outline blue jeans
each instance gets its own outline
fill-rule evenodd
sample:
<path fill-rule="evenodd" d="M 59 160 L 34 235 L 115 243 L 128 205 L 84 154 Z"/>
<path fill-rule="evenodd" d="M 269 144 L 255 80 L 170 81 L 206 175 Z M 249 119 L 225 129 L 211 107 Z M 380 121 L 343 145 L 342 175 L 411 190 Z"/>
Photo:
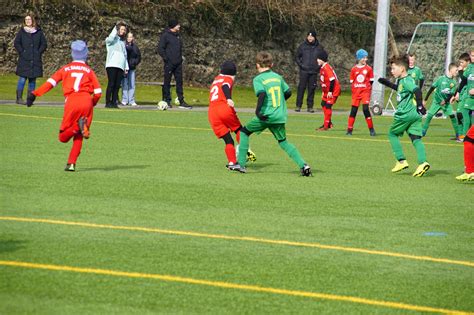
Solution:
<path fill-rule="evenodd" d="M 23 92 L 26 81 L 28 78 L 28 91 L 32 91 L 35 90 L 36 84 L 36 78 L 32 78 L 20 77 L 19 78 L 17 85 L 17 90 Z"/>
<path fill-rule="evenodd" d="M 128 104 L 132 104 L 135 103 L 135 71 L 137 70 L 129 70 L 127 76 L 123 78 L 122 85 L 122 103 Z"/>

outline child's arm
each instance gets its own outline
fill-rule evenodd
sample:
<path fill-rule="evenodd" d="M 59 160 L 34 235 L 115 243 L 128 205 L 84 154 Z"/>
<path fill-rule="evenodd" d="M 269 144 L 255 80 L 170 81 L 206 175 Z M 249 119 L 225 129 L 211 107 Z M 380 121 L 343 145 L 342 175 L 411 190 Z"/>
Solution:
<path fill-rule="evenodd" d="M 426 113 L 426 109 L 423 105 L 422 93 L 420 88 L 418 87 L 417 86 L 413 92 L 414 93 L 417 106 L 417 112 L 421 115 L 425 115 Z"/>
<path fill-rule="evenodd" d="M 232 99 L 231 92 L 230 88 L 228 84 L 223 84 L 222 86 L 222 90 L 227 100 L 228 105 L 232 107 L 234 107 L 234 103 Z"/>
<path fill-rule="evenodd" d="M 26 102 L 28 107 L 31 107 L 37 96 L 42 96 L 53 88 L 61 81 L 62 81 L 62 68 L 55 73 L 43 84 L 37 89 L 30 93 L 27 97 L 27 102 Z"/>
<path fill-rule="evenodd" d="M 265 121 L 269 118 L 265 115 L 261 114 L 261 112 L 260 111 L 263 105 L 265 100 L 266 94 L 265 92 L 261 92 L 258 94 L 258 98 L 256 110 L 256 115 L 260 120 Z"/>
<path fill-rule="evenodd" d="M 379 78 L 378 81 L 379 83 L 384 85 L 394 90 L 397 90 L 398 86 L 398 84 L 395 84 L 388 80 L 389 79 L 383 78 Z"/>
<path fill-rule="evenodd" d="M 426 102 L 428 99 L 430 95 L 436 88 L 433 86 L 431 86 L 429 90 L 425 96 L 424 101 Z"/>

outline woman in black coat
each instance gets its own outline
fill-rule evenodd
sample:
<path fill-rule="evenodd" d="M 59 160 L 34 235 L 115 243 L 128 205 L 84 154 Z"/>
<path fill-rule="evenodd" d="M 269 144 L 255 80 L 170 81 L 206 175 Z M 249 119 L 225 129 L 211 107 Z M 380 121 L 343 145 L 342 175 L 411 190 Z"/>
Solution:
<path fill-rule="evenodd" d="M 22 96 L 26 81 L 28 78 L 28 94 L 36 88 L 36 78 L 43 76 L 43 70 L 42 55 L 45 51 L 47 47 L 47 42 L 43 32 L 36 22 L 32 15 L 28 15 L 25 17 L 24 24 L 16 36 L 14 42 L 14 46 L 19 55 L 16 73 L 19 77 L 16 94 L 16 104 L 27 104 L 23 101 Z"/>

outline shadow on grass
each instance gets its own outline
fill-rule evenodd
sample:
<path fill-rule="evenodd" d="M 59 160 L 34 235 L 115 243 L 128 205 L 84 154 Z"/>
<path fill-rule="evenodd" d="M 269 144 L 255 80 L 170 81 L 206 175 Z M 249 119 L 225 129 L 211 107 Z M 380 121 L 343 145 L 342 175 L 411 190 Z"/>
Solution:
<path fill-rule="evenodd" d="M 10 240 L 0 240 L 0 253 L 14 252 L 25 247 L 25 245 L 26 241 Z"/>
<path fill-rule="evenodd" d="M 143 169 L 148 168 L 151 166 L 149 165 L 112 165 L 108 166 L 91 168 L 82 168 L 78 171 L 82 172 L 99 171 L 118 171 L 122 170 L 139 169 Z"/>

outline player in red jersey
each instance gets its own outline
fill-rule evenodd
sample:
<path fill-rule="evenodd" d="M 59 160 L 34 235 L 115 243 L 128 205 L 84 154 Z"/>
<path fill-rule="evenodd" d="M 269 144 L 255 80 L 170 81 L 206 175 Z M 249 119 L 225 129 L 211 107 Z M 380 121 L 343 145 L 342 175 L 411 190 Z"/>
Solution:
<path fill-rule="evenodd" d="M 237 162 L 236 151 L 231 133 L 235 132 L 237 142 L 240 142 L 240 130 L 242 126 L 234 108 L 234 103 L 232 99 L 232 89 L 236 73 L 236 65 L 231 61 L 225 61 L 221 66 L 221 70 L 219 75 L 215 77 L 210 89 L 208 117 L 211 126 L 215 134 L 219 139 L 223 139 L 225 143 L 225 152 L 228 161 L 227 168 L 230 170 L 238 170 L 239 166 Z M 256 160 L 255 154 L 249 150 L 247 154 L 247 159 L 252 161 Z"/>
<path fill-rule="evenodd" d="M 351 69 L 350 78 L 352 94 L 352 106 L 348 121 L 347 135 L 352 135 L 353 128 L 359 105 L 362 103 L 364 116 L 371 136 L 375 136 L 376 134 L 373 125 L 371 114 L 369 110 L 369 106 L 372 86 L 374 78 L 372 67 L 367 65 L 368 55 L 367 51 L 360 49 L 356 52 L 356 56 L 358 63 Z"/>
<path fill-rule="evenodd" d="M 37 96 L 41 96 L 46 93 L 54 87 L 61 81 L 65 100 L 64 114 L 59 133 L 59 140 L 65 144 L 73 137 L 73 143 L 66 166 L 65 171 L 75 171 L 77 158 L 80 154 L 82 146 L 83 138 L 89 138 L 90 134 L 89 129 L 92 121 L 93 113 L 93 108 L 100 99 L 102 91 L 97 78 L 94 72 L 86 63 L 88 53 L 88 49 L 86 43 L 80 40 L 75 40 L 71 45 L 73 62 L 64 66 L 55 73 L 40 87 L 34 91 L 28 96 L 27 105 L 31 106 Z"/>
<path fill-rule="evenodd" d="M 339 81 L 336 74 L 333 69 L 328 63 L 328 53 L 323 50 L 318 55 L 316 61 L 320 67 L 320 79 L 322 90 L 322 99 L 321 104 L 324 115 L 324 124 L 316 130 L 325 131 L 333 127 L 331 120 L 332 114 L 332 106 L 336 103 L 337 99 L 341 92 L 340 85 Z"/>

